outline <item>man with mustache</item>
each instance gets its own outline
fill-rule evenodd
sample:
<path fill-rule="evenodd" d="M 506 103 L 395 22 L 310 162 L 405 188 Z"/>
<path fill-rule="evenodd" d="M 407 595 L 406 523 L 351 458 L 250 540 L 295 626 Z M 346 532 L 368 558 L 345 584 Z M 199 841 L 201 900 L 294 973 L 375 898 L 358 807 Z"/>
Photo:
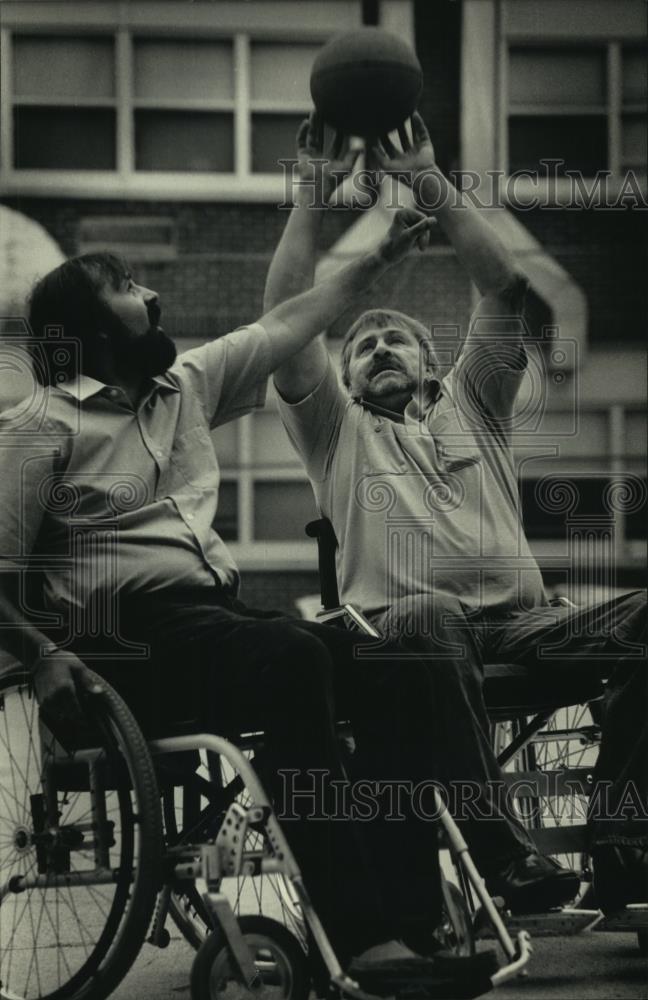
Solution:
<path fill-rule="evenodd" d="M 492 753 L 482 688 L 484 662 L 525 662 L 540 670 L 563 669 L 566 657 L 619 659 L 619 666 L 609 684 L 608 721 L 597 773 L 598 780 L 616 782 L 611 810 L 617 819 L 592 825 L 601 904 L 613 907 L 645 891 L 646 836 L 640 825 L 620 816 L 625 791 L 619 775 L 632 780 L 648 803 L 645 773 L 636 745 L 646 746 L 646 724 L 637 707 L 636 693 L 645 690 L 645 595 L 637 592 L 584 611 L 548 606 L 540 571 L 523 530 L 510 435 L 516 396 L 526 368 L 524 303 L 526 283 L 499 239 L 467 197 L 460 194 L 437 167 L 432 144 L 421 117 L 412 116 L 413 144 L 400 129 L 404 150 L 398 151 L 386 136 L 368 152 L 381 168 L 412 187 L 419 209 L 433 212 L 481 296 L 459 357 L 451 371 L 441 360 L 428 330 L 414 318 L 392 309 L 371 309 L 359 317 L 344 337 L 341 360 L 342 389 L 322 341 L 315 341 L 274 373 L 280 412 L 290 438 L 306 467 L 320 512 L 330 520 L 339 543 L 337 570 L 341 602 L 357 604 L 379 630 L 427 657 L 433 674 L 443 674 L 447 699 L 441 721 L 448 750 L 442 775 L 447 784 L 478 790 L 466 819 L 466 836 L 488 887 L 518 912 L 548 908 L 566 902 L 577 894 L 578 877 L 538 854 L 521 825 L 492 799 L 504 779 Z M 312 285 L 317 244 L 327 198 L 312 199 L 340 169 L 336 162 L 323 166 L 318 122 L 313 116 L 298 133 L 298 168 L 304 183 L 271 265 L 266 287 L 266 308 Z M 616 891 L 603 887 L 604 872 L 617 871 Z M 639 878 L 643 887 L 628 889 Z"/>
<path fill-rule="evenodd" d="M 371 784 L 406 780 L 417 785 L 434 777 L 434 739 L 428 722 L 444 699 L 422 663 L 409 659 L 401 663 L 396 648 L 378 665 L 357 660 L 355 637 L 337 629 L 248 608 L 238 599 L 239 574 L 229 551 L 213 525 L 218 503 L 219 470 L 208 430 L 263 405 L 267 377 L 412 248 L 425 245 L 430 222 L 419 212 L 400 212 L 380 246 L 317 288 L 276 306 L 256 323 L 180 355 L 159 325 L 161 314 L 157 293 L 137 283 L 123 260 L 108 253 L 72 258 L 40 281 L 32 294 L 30 310 L 34 360 L 43 383 L 27 410 L 20 405 L 0 416 L 0 608 L 3 646 L 31 670 L 41 711 L 66 743 L 83 717 L 78 696 L 86 683 L 83 662 L 112 656 L 111 678 L 133 681 L 139 662 L 128 662 L 134 643 L 148 643 L 158 686 L 172 707 L 194 695 L 215 730 L 228 735 L 263 728 L 266 780 L 317 911 L 343 963 L 356 956 L 366 965 L 415 957 L 403 941 L 430 935 L 440 916 L 440 888 L 435 826 L 404 805 L 407 822 L 384 822 L 389 803 L 378 802 L 376 818 L 362 824 L 335 816 L 336 789 L 347 780 L 334 727 L 338 716 L 352 720 L 360 754 L 353 777 Z M 35 555 L 45 564 L 44 605 L 61 616 L 65 628 L 53 635 L 35 624 L 23 607 L 21 583 L 28 560 Z M 72 351 L 66 372 L 42 364 L 44 350 L 60 357 L 60 343 L 46 335 L 52 325 L 81 347 L 78 364 Z M 281 774 L 295 777 L 295 796 Z M 320 822 L 308 822 L 313 809 L 324 815 Z M 89 531 L 88 545 L 78 543 L 83 529 Z M 311 775 L 323 777 L 315 793 Z"/>

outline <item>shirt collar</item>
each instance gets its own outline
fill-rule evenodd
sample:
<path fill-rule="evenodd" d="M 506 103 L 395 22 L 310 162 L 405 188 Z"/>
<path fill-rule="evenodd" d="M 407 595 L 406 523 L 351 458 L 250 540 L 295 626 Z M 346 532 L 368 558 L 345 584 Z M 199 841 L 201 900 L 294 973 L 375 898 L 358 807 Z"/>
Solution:
<path fill-rule="evenodd" d="M 63 385 L 57 387 L 75 397 L 79 402 L 83 402 L 92 396 L 98 394 L 110 386 L 85 374 L 80 374 L 67 382 Z M 171 382 L 167 375 L 153 377 L 151 380 L 155 385 L 162 389 L 179 392 L 179 388 Z"/>

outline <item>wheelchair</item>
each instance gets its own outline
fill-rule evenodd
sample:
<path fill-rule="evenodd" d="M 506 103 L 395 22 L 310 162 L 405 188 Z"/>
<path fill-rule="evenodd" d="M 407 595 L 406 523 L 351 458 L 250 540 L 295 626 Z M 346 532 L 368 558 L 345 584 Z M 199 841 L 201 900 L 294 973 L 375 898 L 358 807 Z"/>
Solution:
<path fill-rule="evenodd" d="M 519 917 L 505 915 L 506 925 L 512 933 L 525 929 L 537 936 L 563 936 L 587 930 L 635 932 L 641 954 L 648 954 L 648 905 L 633 905 L 620 914 L 604 919 L 594 899 L 587 833 L 587 807 L 601 735 L 601 703 L 605 680 L 591 671 L 588 665 L 573 665 L 557 679 L 554 671 L 540 674 L 519 663 L 484 665 L 484 699 L 491 723 L 491 739 L 495 754 L 521 817 L 539 853 L 554 856 L 581 875 L 581 891 L 575 905 L 544 914 Z M 355 605 L 341 605 L 336 578 L 335 554 L 338 544 L 332 524 L 325 517 L 307 524 L 306 534 L 317 541 L 322 607 L 316 618 L 325 622 L 340 622 L 375 637 L 380 635 Z M 460 867 L 457 875 L 477 936 L 492 936 L 492 924 L 484 915 Z M 566 599 L 558 598 L 554 603 L 563 604 Z"/>
<path fill-rule="evenodd" d="M 306 1000 L 311 988 L 313 949 L 318 952 L 327 975 L 315 979 L 316 992 L 365 1000 L 370 996 L 344 973 L 310 900 L 298 866 L 257 773 L 262 773 L 263 736 L 252 733 L 232 741 L 191 727 L 201 724 L 180 708 L 169 721 L 155 704 L 143 704 L 127 687 L 137 671 L 124 671 L 126 701 L 106 679 L 110 671 L 88 672 L 95 689 L 83 694 L 84 726 L 71 743 L 39 711 L 28 674 L 16 663 L 0 669 L 0 992 L 1 1000 L 105 1000 L 124 978 L 146 941 L 161 948 L 169 944 L 169 918 L 197 950 L 191 970 L 191 1000 L 213 1000 L 227 994 L 271 993 L 280 1000 Z M 530 938 L 524 928 L 512 937 L 487 892 L 459 831 L 439 800 L 440 821 L 463 878 L 486 915 L 505 958 L 474 962 L 473 924 L 466 917 L 464 898 L 454 885 L 444 881 L 445 919 L 439 931 L 442 946 L 469 961 L 455 987 L 457 996 L 477 996 L 518 973 L 530 959 Z M 442 996 L 455 995 L 444 980 Z"/>

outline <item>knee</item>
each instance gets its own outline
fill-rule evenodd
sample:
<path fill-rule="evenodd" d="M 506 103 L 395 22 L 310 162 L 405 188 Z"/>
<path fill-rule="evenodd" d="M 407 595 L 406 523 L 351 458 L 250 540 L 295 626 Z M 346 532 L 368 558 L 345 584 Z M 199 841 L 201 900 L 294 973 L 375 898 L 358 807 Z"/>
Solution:
<path fill-rule="evenodd" d="M 434 649 L 447 650 L 448 643 L 456 644 L 458 631 L 465 623 L 464 611 L 458 599 L 451 595 L 436 593 L 421 595 L 410 595 L 401 599 L 392 606 L 386 616 L 383 627 L 391 638 L 415 643 L 415 648 L 427 651 Z"/>
<path fill-rule="evenodd" d="M 317 637 L 308 633 L 289 623 L 269 623 L 263 638 L 268 654 L 264 672 L 274 685 L 289 688 L 293 692 L 305 690 L 319 692 L 328 691 L 332 682 L 332 663 L 327 649 L 323 642 Z"/>
<path fill-rule="evenodd" d="M 628 634 L 631 638 L 644 640 L 648 621 L 648 594 L 646 590 L 641 590 L 630 593 L 626 596 L 624 604 L 624 612 L 619 622 L 619 634 Z"/>

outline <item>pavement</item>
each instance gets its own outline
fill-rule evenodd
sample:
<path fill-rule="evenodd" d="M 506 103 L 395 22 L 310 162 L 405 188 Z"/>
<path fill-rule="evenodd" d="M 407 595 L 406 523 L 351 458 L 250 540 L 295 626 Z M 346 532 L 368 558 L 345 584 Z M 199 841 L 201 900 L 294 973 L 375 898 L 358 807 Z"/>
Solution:
<path fill-rule="evenodd" d="M 648 1000 L 648 960 L 639 954 L 636 935 L 628 933 L 612 933 L 594 931 L 566 938 L 534 938 L 534 950 L 526 975 L 503 984 L 490 995 L 505 1000 L 619 1000 Z M 130 973 L 112 997 L 119 1000 L 189 1000 L 189 975 L 193 952 L 183 940 L 174 935 L 168 948 L 160 951 L 147 945 Z"/>

